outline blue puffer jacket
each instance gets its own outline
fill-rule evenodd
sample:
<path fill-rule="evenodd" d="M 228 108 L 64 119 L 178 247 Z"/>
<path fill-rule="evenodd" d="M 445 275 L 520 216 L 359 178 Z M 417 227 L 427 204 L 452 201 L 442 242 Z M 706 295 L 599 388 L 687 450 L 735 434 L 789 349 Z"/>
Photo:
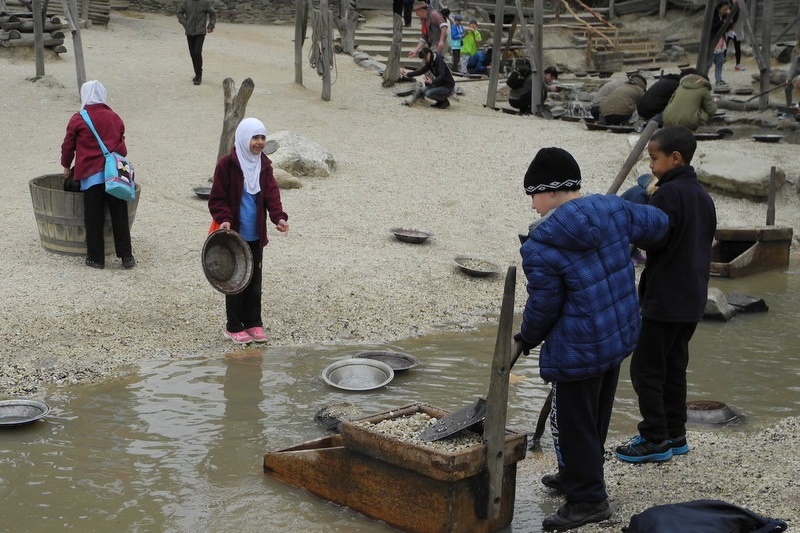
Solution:
<path fill-rule="evenodd" d="M 530 231 L 530 237 L 522 246 L 520 251 L 527 280 L 528 299 L 525 307 L 521 328 L 522 337 L 533 346 L 543 342 L 539 361 L 541 377 L 549 383 L 585 379 L 600 375 L 617 365 L 633 351 L 639 335 L 640 321 L 634 269 L 630 256 L 630 244 L 646 249 L 666 238 L 669 222 L 667 215 L 655 207 L 631 203 L 616 196 L 595 194 L 566 202 L 554 210 Z"/>

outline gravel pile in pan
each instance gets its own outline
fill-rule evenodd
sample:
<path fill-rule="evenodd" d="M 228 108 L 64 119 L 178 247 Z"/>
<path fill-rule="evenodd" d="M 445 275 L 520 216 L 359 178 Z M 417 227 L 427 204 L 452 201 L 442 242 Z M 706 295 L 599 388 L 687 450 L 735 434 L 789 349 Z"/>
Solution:
<path fill-rule="evenodd" d="M 449 437 L 437 441 L 425 442 L 418 437 L 420 433 L 436 423 L 438 419 L 425 413 L 418 412 L 412 415 L 389 419 L 376 423 L 364 421 L 356 421 L 354 424 L 393 439 L 446 452 L 456 452 L 484 444 L 482 435 L 469 430 L 461 431 Z"/>

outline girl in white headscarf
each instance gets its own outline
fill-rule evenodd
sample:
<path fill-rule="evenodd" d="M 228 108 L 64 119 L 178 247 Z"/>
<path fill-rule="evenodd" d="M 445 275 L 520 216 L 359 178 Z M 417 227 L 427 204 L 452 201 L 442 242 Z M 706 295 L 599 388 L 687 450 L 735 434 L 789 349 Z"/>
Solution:
<path fill-rule="evenodd" d="M 105 158 L 96 138 L 80 113 L 74 113 L 69 121 L 65 137 L 61 147 L 61 163 L 65 178 L 78 181 L 83 197 L 87 252 L 85 262 L 88 267 L 101 269 L 105 267 L 105 245 L 104 228 L 106 207 L 110 214 L 116 255 L 121 259 L 123 268 L 130 269 L 136 265 L 132 252 L 128 212 L 128 203 L 105 192 L 104 175 Z M 107 90 L 98 80 L 90 80 L 81 85 L 81 109 L 87 112 L 97 132 L 109 151 L 127 155 L 125 140 L 125 127 L 123 121 L 107 104 Z"/>
<path fill-rule="evenodd" d="M 268 243 L 266 221 L 268 216 L 279 232 L 288 233 L 288 216 L 283 209 L 279 189 L 274 177 L 271 162 L 263 152 L 267 131 L 263 123 L 256 118 L 244 118 L 236 129 L 234 146 L 231 153 L 221 158 L 216 167 L 208 205 L 212 218 L 222 231 L 236 231 L 247 242 L 253 257 L 253 273 L 251 281 L 243 291 L 234 295 L 226 293 L 226 325 L 223 331 L 224 336 L 239 344 L 254 342 L 265 342 L 269 339 L 264 330 L 261 312 L 262 272 L 263 249 Z"/>

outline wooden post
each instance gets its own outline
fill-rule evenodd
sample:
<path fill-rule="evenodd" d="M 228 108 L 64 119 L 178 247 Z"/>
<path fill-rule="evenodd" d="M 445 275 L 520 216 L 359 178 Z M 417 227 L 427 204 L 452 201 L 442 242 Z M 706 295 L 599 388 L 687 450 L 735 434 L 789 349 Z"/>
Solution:
<path fill-rule="evenodd" d="M 695 68 L 702 73 L 707 73 L 709 68 L 711 28 L 716 9 L 716 2 L 712 1 L 707 1 L 705 10 L 703 26 L 700 39 Z"/>
<path fill-rule="evenodd" d="M 80 89 L 86 80 L 85 67 L 79 21 L 77 4 L 76 0 L 61 0 L 63 10 L 72 34 L 75 57 L 76 71 L 78 87 L 78 93 L 80 96 Z"/>
<path fill-rule="evenodd" d="M 773 226 L 775 223 L 775 211 L 776 189 L 776 166 L 771 166 L 768 188 L 768 201 L 766 221 L 766 226 Z"/>
<path fill-rule="evenodd" d="M 762 16 L 762 31 L 761 48 L 764 65 L 764 69 L 760 71 L 760 90 L 763 94 L 759 99 L 759 110 L 764 110 L 768 107 L 769 99 L 770 80 L 771 42 L 773 7 L 774 5 L 773 0 L 764 0 Z"/>
<path fill-rule="evenodd" d="M 232 78 L 227 78 L 223 81 L 224 99 L 224 114 L 222 130 L 218 152 L 217 161 L 230 152 L 234 144 L 235 132 L 238 125 L 244 117 L 248 101 L 252 94 L 254 89 L 254 84 L 251 78 L 245 79 L 234 97 L 235 83 Z"/>
<path fill-rule="evenodd" d="M 609 4 L 608 19 L 610 20 L 615 18 L 616 17 L 615 12 L 615 0 L 609 0 Z"/>
<path fill-rule="evenodd" d="M 659 11 L 659 19 L 664 19 L 666 15 L 667 1 L 668 0 L 660 0 Z"/>
<path fill-rule="evenodd" d="M 525 44 L 528 52 L 528 56 L 531 64 L 531 70 L 537 70 L 536 56 L 534 48 L 534 43 L 535 37 L 531 35 L 531 33 L 528 28 L 525 20 L 521 0 L 515 0 L 515 2 L 517 13 L 517 17 L 519 20 Z"/>
<path fill-rule="evenodd" d="M 652 135 L 659 126 L 656 121 L 650 120 L 645 127 L 638 140 L 632 149 L 623 165 L 608 190 L 606 194 L 616 194 L 630 171 L 638 159 L 641 153 L 648 143 Z"/>
<path fill-rule="evenodd" d="M 536 114 L 540 116 L 544 116 L 542 108 L 542 93 L 544 82 L 543 44 L 543 29 L 544 11 L 543 0 L 537 0 L 534 5 L 534 33 L 533 46 L 535 57 L 536 68 L 532 85 L 532 109 L 536 110 Z M 547 118 L 552 118 L 549 114 Z"/>
<path fill-rule="evenodd" d="M 507 270 L 492 366 L 484 426 L 484 438 L 486 442 L 486 466 L 488 479 L 487 504 L 487 519 L 494 520 L 500 512 L 503 482 L 505 429 L 507 416 L 508 391 L 510 367 L 516 274 L 516 267 L 510 266 Z"/>
<path fill-rule="evenodd" d="M 495 8 L 495 23 L 492 48 L 493 49 L 489 83 L 486 106 L 495 110 L 496 104 L 496 96 L 498 80 L 502 40 L 502 31 L 505 8 L 505 0 L 497 0 Z"/>
<path fill-rule="evenodd" d="M 45 75 L 44 54 L 44 14 L 42 10 L 42 0 L 33 0 L 32 9 L 34 32 L 34 39 L 36 74 L 36 79 L 43 77 Z"/>
<path fill-rule="evenodd" d="M 294 50 L 295 84 L 303 85 L 302 60 L 302 52 L 304 37 L 304 32 L 306 8 L 306 0 L 295 0 L 295 27 Z"/>
<path fill-rule="evenodd" d="M 331 97 L 331 68 L 333 56 L 332 45 L 332 13 L 329 7 L 328 0 L 320 0 L 320 16 L 324 27 L 321 37 L 321 54 L 320 61 L 323 61 L 322 72 L 323 84 L 321 97 L 325 101 L 330 101 Z"/>
<path fill-rule="evenodd" d="M 79 16 L 76 8 L 75 15 L 81 20 L 89 21 L 89 15 L 91 0 L 82 0 L 81 11 Z M 77 4 L 76 7 L 77 8 Z"/>
<path fill-rule="evenodd" d="M 358 15 L 356 11 L 351 8 L 351 0 L 341 0 L 340 7 L 340 15 L 338 19 L 334 19 L 337 28 L 342 38 L 342 48 L 345 53 L 352 55 L 355 49 L 355 36 L 357 25 Z"/>
<path fill-rule="evenodd" d="M 393 15 L 393 23 L 392 42 L 386 69 L 384 69 L 382 87 L 392 87 L 400 77 L 400 58 L 404 23 L 402 15 L 395 12 Z"/>

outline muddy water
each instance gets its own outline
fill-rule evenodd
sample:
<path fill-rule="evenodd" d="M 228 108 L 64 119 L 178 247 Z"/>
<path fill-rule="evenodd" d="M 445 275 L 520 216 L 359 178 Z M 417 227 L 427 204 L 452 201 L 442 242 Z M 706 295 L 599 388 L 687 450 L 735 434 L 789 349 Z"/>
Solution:
<path fill-rule="evenodd" d="M 261 469 L 263 454 L 324 435 L 312 419 L 320 407 L 337 402 L 353 403 L 370 413 L 421 401 L 446 409 L 460 408 L 486 393 L 496 330 L 488 327 L 466 333 L 433 335 L 386 346 L 323 346 L 312 349 L 247 349 L 213 359 L 152 361 L 128 378 L 97 385 L 50 390 L 43 399 L 54 409 L 48 418 L 28 427 L 0 431 L 0 531 L 234 531 L 381 532 L 389 528 L 264 476 Z M 745 424 L 725 431 L 756 431 L 783 417 L 800 414 L 800 360 L 797 333 L 800 317 L 793 298 L 800 288 L 800 264 L 789 270 L 735 280 L 715 279 L 711 283 L 727 293 L 743 293 L 763 297 L 771 307 L 767 314 L 740 315 L 728 323 L 702 323 L 691 346 L 689 398 L 723 400 L 747 416 Z M 418 368 L 399 374 L 390 385 L 377 391 L 353 393 L 330 388 L 319 377 L 326 365 L 361 350 L 392 349 L 413 353 L 423 362 Z M 522 431 L 532 431 L 548 387 L 538 379 L 535 357 L 522 357 L 513 372 L 509 410 L 509 426 Z M 628 380 L 621 380 L 610 439 L 612 443 L 632 434 L 637 418 L 636 402 Z M 530 491 L 519 488 L 512 531 L 538 531 L 542 513 L 536 502 L 526 500 Z M 627 364 L 621 375 L 627 379 Z"/>

